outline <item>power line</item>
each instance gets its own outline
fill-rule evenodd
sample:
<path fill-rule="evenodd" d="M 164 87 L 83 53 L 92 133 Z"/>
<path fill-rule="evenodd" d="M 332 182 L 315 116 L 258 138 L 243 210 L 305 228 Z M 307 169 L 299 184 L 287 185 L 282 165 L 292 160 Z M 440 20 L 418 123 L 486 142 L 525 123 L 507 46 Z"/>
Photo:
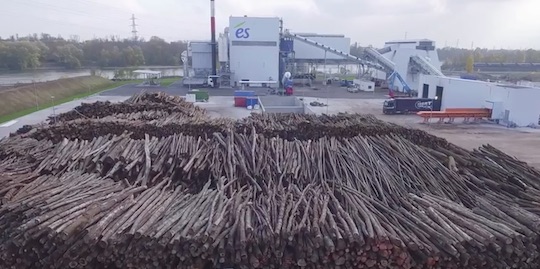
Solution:
<path fill-rule="evenodd" d="M 10 2 L 7 9 L 0 10 L 0 14 L 3 13 L 9 17 L 20 18 L 16 13 L 20 12 L 16 8 L 17 3 L 21 7 L 32 7 L 27 10 L 33 13 L 32 19 L 40 21 L 47 21 L 66 29 L 72 29 L 76 25 L 83 28 L 99 30 L 106 32 L 119 32 L 119 29 L 107 29 L 106 24 L 118 25 L 122 18 L 126 18 L 129 13 L 121 9 L 100 3 L 94 0 L 70 0 L 74 5 L 65 6 L 43 2 L 46 0 L 6 0 Z M 157 18 L 155 14 L 144 14 L 144 18 L 152 22 L 156 22 L 161 25 L 163 18 L 161 17 Z M 183 39 L 180 37 L 175 37 L 161 34 L 160 37 L 173 41 L 177 41 Z M 141 32 L 135 27 L 137 38 L 141 38 Z M 133 20 L 131 26 L 132 37 L 134 37 Z M 105 8 L 107 12 L 93 12 L 103 10 Z M 138 16 L 136 20 L 141 19 Z M 73 16 L 65 16 L 67 15 L 75 15 Z M 135 26 L 138 26 L 135 22 Z"/>
<path fill-rule="evenodd" d="M 132 21 L 131 28 L 132 26 L 132 35 L 133 41 L 137 41 L 138 39 L 138 33 L 137 28 L 136 19 L 134 14 L 132 14 L 132 16 L 130 20 Z"/>

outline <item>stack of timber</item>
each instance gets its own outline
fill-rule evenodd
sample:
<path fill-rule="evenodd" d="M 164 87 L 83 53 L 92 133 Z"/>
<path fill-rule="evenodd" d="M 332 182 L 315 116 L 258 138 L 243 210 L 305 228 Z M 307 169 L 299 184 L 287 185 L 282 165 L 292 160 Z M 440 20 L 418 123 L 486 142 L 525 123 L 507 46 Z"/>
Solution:
<path fill-rule="evenodd" d="M 0 140 L 0 268 L 538 268 L 540 264 L 540 172 L 488 145 L 473 151 L 468 151 L 425 133 L 382 122 L 371 116 L 359 115 L 316 116 L 298 115 L 254 115 L 238 122 L 205 119 L 203 109 L 196 113 L 186 113 L 165 109 L 123 109 L 108 113 L 87 111 L 84 118 L 64 118 L 59 122 Z M 168 107 L 182 106 L 182 100 L 161 94 L 145 94 L 133 97 L 117 107 L 153 103 Z M 179 129 L 166 129 L 171 123 L 164 124 L 160 134 L 159 122 L 173 114 Z M 190 120 L 206 122 L 202 125 L 185 130 Z M 69 132 L 95 129 L 98 135 Z"/>

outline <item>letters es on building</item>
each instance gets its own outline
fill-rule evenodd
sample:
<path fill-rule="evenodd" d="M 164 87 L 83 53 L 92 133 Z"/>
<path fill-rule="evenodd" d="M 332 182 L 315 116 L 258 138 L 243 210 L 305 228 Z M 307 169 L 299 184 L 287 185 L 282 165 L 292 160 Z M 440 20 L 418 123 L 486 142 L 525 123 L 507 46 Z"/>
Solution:
<path fill-rule="evenodd" d="M 235 35 L 237 39 L 248 39 L 250 36 L 250 31 L 251 29 L 246 27 L 242 27 L 244 26 L 246 22 L 241 22 L 243 23 L 240 23 L 234 27 L 235 31 Z"/>

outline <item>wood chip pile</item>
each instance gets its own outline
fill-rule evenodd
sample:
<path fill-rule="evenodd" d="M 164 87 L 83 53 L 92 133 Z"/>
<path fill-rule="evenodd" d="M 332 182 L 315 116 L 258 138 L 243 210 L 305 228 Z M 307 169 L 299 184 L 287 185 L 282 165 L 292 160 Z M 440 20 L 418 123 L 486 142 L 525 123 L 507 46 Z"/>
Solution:
<path fill-rule="evenodd" d="M 79 113 L 59 115 L 59 122 L 45 127 L 28 128 L 0 142 L 0 268 L 400 268 L 539 268 L 540 172 L 490 146 L 473 151 L 467 151 L 421 131 L 403 128 L 363 115 L 311 116 L 305 115 L 254 115 L 241 121 L 211 120 L 205 117 L 205 112 L 179 99 L 161 94 L 139 94 L 121 104 L 83 105 Z"/>

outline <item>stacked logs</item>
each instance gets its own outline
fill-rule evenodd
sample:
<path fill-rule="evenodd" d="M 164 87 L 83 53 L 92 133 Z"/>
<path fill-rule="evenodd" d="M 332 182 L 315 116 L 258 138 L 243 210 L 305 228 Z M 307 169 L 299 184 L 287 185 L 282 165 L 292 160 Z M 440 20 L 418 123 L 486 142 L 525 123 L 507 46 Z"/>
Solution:
<path fill-rule="evenodd" d="M 151 115 L 161 114 L 162 115 L 174 113 L 180 114 L 185 118 L 200 118 L 205 116 L 205 111 L 192 103 L 186 102 L 183 98 L 169 96 L 162 93 L 140 93 L 121 103 L 102 102 L 88 103 L 84 103 L 70 111 L 54 117 L 54 122 L 60 121 L 61 122 L 71 121 L 76 119 L 103 118 L 107 116 L 113 116 L 117 114 L 137 114 L 141 112 L 145 112 Z M 125 117 L 130 118 L 130 116 Z"/>
<path fill-rule="evenodd" d="M 288 115 L 254 115 L 237 123 L 227 120 L 217 121 L 161 109 L 132 110 L 86 119 L 73 119 L 0 141 L 0 231 L 0 268 L 372 268 L 536 268 L 540 266 L 540 224 L 540 172 L 490 146 L 470 152 L 424 133 L 381 122 L 371 116 L 353 115 L 322 116 Z M 131 98 L 123 105 L 135 105 L 152 102 L 167 105 L 179 104 L 177 98 L 159 94 L 141 94 Z M 177 129 L 166 129 L 174 123 Z M 197 124 L 197 119 L 209 125 Z M 168 116 L 171 122 L 163 123 Z"/>
<path fill-rule="evenodd" d="M 58 116 L 61 122 L 31 132 L 25 135 L 41 140 L 48 139 L 57 142 L 62 138 L 90 140 L 95 137 L 111 134 L 119 135 L 126 131 L 132 133 L 132 139 L 142 139 L 146 133 L 152 136 L 163 137 L 181 133 L 196 136 L 208 137 L 217 132 L 224 134 L 232 128 L 237 133 L 249 134 L 254 131 L 267 137 L 278 137 L 289 140 L 309 140 L 330 137 L 376 136 L 391 133 L 397 134 L 419 145 L 434 146 L 449 148 L 448 142 L 444 139 L 432 136 L 423 131 L 403 127 L 381 121 L 370 115 L 342 114 L 335 116 L 324 116 L 289 114 L 254 114 L 246 119 L 235 122 L 229 119 L 210 119 L 205 113 L 198 110 L 190 111 L 192 103 L 187 103 L 187 109 L 189 113 L 180 112 L 176 107 L 169 107 L 164 103 L 145 103 L 139 108 L 140 102 L 148 102 L 145 98 L 137 103 L 106 104 L 107 107 L 98 109 L 81 109 L 85 106 L 102 106 L 98 104 L 84 105 L 79 109 L 85 113 L 69 112 Z M 116 107 L 124 107 L 120 111 Z M 139 111 L 142 106 L 144 110 Z"/>

